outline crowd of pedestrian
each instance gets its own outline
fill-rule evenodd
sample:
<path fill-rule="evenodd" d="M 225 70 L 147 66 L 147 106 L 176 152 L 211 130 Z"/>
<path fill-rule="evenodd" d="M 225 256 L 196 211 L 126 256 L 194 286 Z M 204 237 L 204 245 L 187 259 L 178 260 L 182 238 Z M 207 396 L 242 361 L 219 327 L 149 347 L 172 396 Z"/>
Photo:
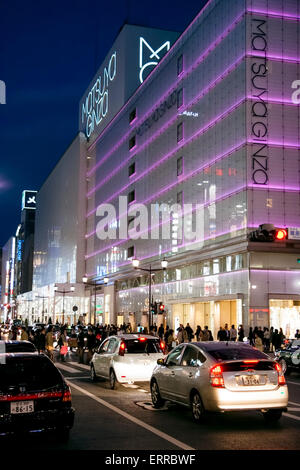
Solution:
<path fill-rule="evenodd" d="M 77 325 L 48 324 L 41 328 L 34 329 L 28 325 L 20 327 L 13 325 L 9 330 L 8 340 L 15 340 L 19 339 L 32 342 L 36 347 L 39 352 L 47 354 L 53 362 L 54 360 L 54 351 L 57 350 L 59 360 L 65 361 L 69 349 L 77 351 L 79 363 L 84 363 L 84 353 L 87 352 L 87 361 L 89 364 L 94 352 L 103 340 L 112 335 L 122 335 L 128 333 L 132 333 L 132 327 L 130 323 L 124 324 L 117 326 L 112 324 L 106 325 L 97 324 L 96 326 L 89 324 L 85 326 L 79 320 Z M 237 329 L 234 324 L 229 327 L 227 323 L 220 327 L 217 333 L 217 341 L 241 342 L 248 341 L 249 344 L 264 352 L 273 352 L 281 347 L 285 339 L 282 328 L 279 329 L 263 327 L 250 327 L 247 337 L 242 324 Z M 165 350 L 170 351 L 178 344 L 186 342 L 199 341 L 213 341 L 214 337 L 207 325 L 202 328 L 199 324 L 194 331 L 188 322 L 185 327 L 182 323 L 175 331 L 167 325 L 165 328 L 161 323 L 159 327 L 154 323 L 149 330 L 149 334 L 156 336 L 165 343 Z M 137 331 L 148 335 L 148 328 L 137 324 Z M 295 338 L 300 338 L 299 330 L 296 330 Z M 0 340 L 1 338 L 1 331 L 6 325 L 2 325 L 0 329 Z"/>

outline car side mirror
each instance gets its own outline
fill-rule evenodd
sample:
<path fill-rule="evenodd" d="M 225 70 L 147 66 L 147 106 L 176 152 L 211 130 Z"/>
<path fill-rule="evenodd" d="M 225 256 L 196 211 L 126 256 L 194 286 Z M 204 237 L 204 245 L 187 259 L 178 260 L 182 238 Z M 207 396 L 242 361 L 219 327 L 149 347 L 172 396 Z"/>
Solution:
<path fill-rule="evenodd" d="M 160 365 L 165 365 L 165 362 L 163 358 L 161 358 L 157 360 L 157 364 Z"/>

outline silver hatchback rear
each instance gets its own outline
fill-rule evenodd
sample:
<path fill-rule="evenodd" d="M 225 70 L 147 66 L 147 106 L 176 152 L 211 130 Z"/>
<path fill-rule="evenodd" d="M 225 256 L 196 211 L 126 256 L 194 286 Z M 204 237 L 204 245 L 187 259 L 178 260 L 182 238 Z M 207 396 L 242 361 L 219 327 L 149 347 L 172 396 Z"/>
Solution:
<path fill-rule="evenodd" d="M 194 419 L 199 422 L 207 412 L 217 412 L 251 410 L 260 410 L 268 421 L 276 421 L 281 417 L 282 411 L 286 409 L 288 401 L 288 391 L 284 376 L 279 365 L 265 354 L 250 346 L 242 343 L 224 342 L 201 342 L 178 345 L 164 360 L 158 361 L 158 366 L 154 369 L 151 381 L 151 390 L 153 406 L 159 407 L 167 400 L 191 406 Z"/>

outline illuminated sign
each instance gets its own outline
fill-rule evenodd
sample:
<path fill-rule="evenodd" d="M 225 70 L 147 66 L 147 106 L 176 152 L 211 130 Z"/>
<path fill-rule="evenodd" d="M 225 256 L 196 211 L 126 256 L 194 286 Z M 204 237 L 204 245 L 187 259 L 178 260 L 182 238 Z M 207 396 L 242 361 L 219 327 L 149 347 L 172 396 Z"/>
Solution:
<path fill-rule="evenodd" d="M 103 74 L 98 76 L 93 86 L 87 95 L 85 100 L 82 104 L 81 115 L 81 121 L 84 125 L 87 138 L 91 135 L 95 129 L 95 125 L 98 126 L 107 115 L 109 108 L 109 85 L 115 78 L 117 70 L 117 55 L 114 51 L 107 65 L 104 69 Z"/>
<path fill-rule="evenodd" d="M 144 38 L 140 36 L 139 65 L 140 70 L 139 75 L 140 84 L 144 82 L 144 73 L 146 69 L 150 67 L 153 69 L 158 63 L 162 56 L 161 51 L 169 52 L 170 47 L 170 40 L 163 43 L 158 49 L 154 50 Z M 144 64 L 145 48 L 147 53 L 146 55 L 147 57 Z"/>
<path fill-rule="evenodd" d="M 22 259 L 22 246 L 23 240 L 18 240 L 17 247 L 17 261 L 21 261 Z"/>
<path fill-rule="evenodd" d="M 37 191 L 25 190 L 24 190 L 22 194 L 22 210 L 25 209 L 36 209 L 36 197 Z"/>
<path fill-rule="evenodd" d="M 292 228 L 288 228 L 288 238 L 291 239 L 300 240 L 300 227 L 290 227 Z"/>
<path fill-rule="evenodd" d="M 0 80 L 0 104 L 6 104 L 6 86 L 4 81 Z"/>

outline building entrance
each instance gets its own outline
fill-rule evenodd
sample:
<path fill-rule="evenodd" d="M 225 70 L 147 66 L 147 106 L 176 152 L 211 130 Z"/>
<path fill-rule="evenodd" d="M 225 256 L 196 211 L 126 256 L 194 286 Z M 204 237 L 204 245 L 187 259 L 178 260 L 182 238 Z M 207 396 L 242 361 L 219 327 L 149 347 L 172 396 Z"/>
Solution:
<path fill-rule="evenodd" d="M 300 329 L 300 300 L 290 300 L 274 299 L 270 299 L 269 303 L 270 311 L 270 327 L 272 326 L 276 329 L 282 328 L 284 335 L 288 338 L 294 338 L 295 333 L 296 329 Z"/>

